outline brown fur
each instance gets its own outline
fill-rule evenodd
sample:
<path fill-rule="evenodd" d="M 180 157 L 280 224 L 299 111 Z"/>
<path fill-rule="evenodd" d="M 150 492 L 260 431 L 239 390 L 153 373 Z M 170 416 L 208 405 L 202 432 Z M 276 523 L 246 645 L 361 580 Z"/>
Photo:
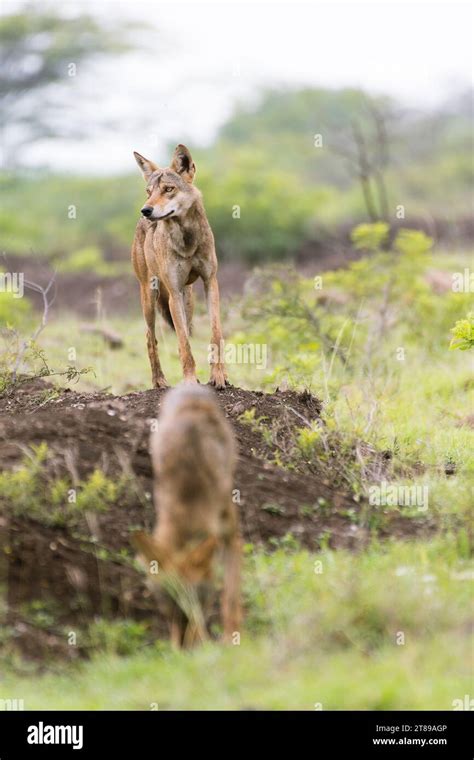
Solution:
<path fill-rule="evenodd" d="M 157 512 L 157 524 L 151 537 L 142 531 L 133 535 L 133 543 L 148 564 L 154 560 L 158 562 L 159 572 L 155 575 L 149 574 L 156 587 L 174 578 L 183 588 L 192 588 L 201 602 L 212 584 L 217 555 L 221 553 L 224 567 L 224 584 L 222 596 L 222 614 L 224 637 L 228 641 L 239 628 L 241 620 L 240 595 L 240 574 L 241 542 L 237 509 L 231 498 L 236 451 L 234 434 L 210 390 L 204 387 L 180 385 L 166 395 L 156 431 L 151 434 L 150 445 L 154 476 L 154 499 Z M 176 645 L 190 644 L 205 637 L 205 628 L 189 618 L 177 605 L 168 603 L 166 611 L 170 625 L 172 639 Z"/>
<path fill-rule="evenodd" d="M 192 323 L 193 304 L 192 285 L 199 277 L 203 279 L 211 325 L 211 343 L 220 348 L 222 339 L 216 257 L 213 234 L 207 219 L 200 192 L 193 185 L 195 165 L 187 148 L 182 145 L 177 145 L 169 168 L 162 169 L 138 153 L 133 153 L 146 181 L 148 198 L 141 214 L 152 212 L 150 216 L 141 218 L 138 222 L 132 247 L 132 261 L 140 286 L 142 309 L 147 327 L 146 334 L 153 386 L 163 388 L 167 385 L 158 356 L 155 326 L 156 307 L 177 332 L 180 357 L 185 381 L 197 383 L 194 360 L 189 343 Z M 228 382 L 224 364 L 219 361 L 212 364 L 210 384 L 222 389 Z"/>

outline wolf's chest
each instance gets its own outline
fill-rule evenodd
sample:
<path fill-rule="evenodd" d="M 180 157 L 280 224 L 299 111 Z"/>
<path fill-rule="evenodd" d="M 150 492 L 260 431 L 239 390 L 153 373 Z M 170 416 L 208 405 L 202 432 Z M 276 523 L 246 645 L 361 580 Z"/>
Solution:
<path fill-rule="evenodd" d="M 167 224 L 165 229 L 160 229 L 158 224 L 154 236 L 153 243 L 153 247 L 163 255 L 175 254 L 183 258 L 189 258 L 193 256 L 198 248 L 199 240 L 199 235 L 193 230 L 184 228 L 177 224 Z"/>

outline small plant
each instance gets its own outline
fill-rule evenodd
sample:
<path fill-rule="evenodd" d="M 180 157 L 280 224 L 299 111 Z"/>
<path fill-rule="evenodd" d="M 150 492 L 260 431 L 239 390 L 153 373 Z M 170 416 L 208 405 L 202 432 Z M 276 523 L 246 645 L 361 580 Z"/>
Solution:
<path fill-rule="evenodd" d="M 108 479 L 102 471 L 95 470 L 82 485 L 77 495 L 76 509 L 80 512 L 87 511 L 103 512 L 107 510 L 108 506 L 113 504 L 117 500 L 120 485 Z"/>
<path fill-rule="evenodd" d="M 471 349 L 474 345 L 474 312 L 469 312 L 465 318 L 457 321 L 451 331 L 453 335 L 449 348 L 451 350 L 458 349 L 462 351 Z"/>
<path fill-rule="evenodd" d="M 24 515 L 48 525 L 77 525 L 81 523 L 84 516 L 87 512 L 101 513 L 106 511 L 123 493 L 128 483 L 124 478 L 114 481 L 108 479 L 102 471 L 96 470 L 74 487 L 64 478 L 49 479 L 45 467 L 48 457 L 48 446 L 44 442 L 38 446 L 34 446 L 24 459 L 20 468 L 15 471 L 8 471 L 0 474 L 0 511 L 17 515 Z"/>
<path fill-rule="evenodd" d="M 254 406 L 252 408 L 243 412 L 238 418 L 240 422 L 244 424 L 249 426 L 253 432 L 258 432 L 262 433 L 262 430 L 265 430 L 263 423 L 268 418 L 265 416 L 256 417 L 256 410 Z"/>
<path fill-rule="evenodd" d="M 95 654 L 99 651 L 105 652 L 110 655 L 128 656 L 133 654 L 143 647 L 146 642 L 147 636 L 147 628 L 146 624 L 136 621 L 127 619 L 114 621 L 100 619 L 91 624 L 88 628 L 86 636 L 87 643 L 87 647 L 91 652 Z"/>
<path fill-rule="evenodd" d="M 299 451 L 305 459 L 309 459 L 313 455 L 316 443 L 320 440 L 321 432 L 319 427 L 313 427 L 308 429 L 307 427 L 299 429 L 296 438 L 296 443 Z"/>
<path fill-rule="evenodd" d="M 433 246 L 433 239 L 425 234 L 423 231 L 402 228 L 398 233 L 394 243 L 394 248 L 400 253 L 410 257 L 417 256 L 429 253 Z"/>
<path fill-rule="evenodd" d="M 384 222 L 376 222 L 374 223 L 368 223 L 360 224 L 354 228 L 351 234 L 351 239 L 356 249 L 368 251 L 378 251 L 384 244 L 388 237 L 390 226 Z"/>
<path fill-rule="evenodd" d="M 24 605 L 23 612 L 25 617 L 33 626 L 47 630 L 51 630 L 55 625 L 58 614 L 58 604 L 53 600 L 32 599 L 32 601 Z"/>
<path fill-rule="evenodd" d="M 34 379 L 40 378 L 61 377 L 68 383 L 77 382 L 83 375 L 93 372 L 91 367 L 79 369 L 71 365 L 62 370 L 54 370 L 48 365 L 44 351 L 33 341 L 28 342 L 23 348 L 20 347 L 18 334 L 12 332 L 9 348 L 2 355 L 2 360 L 0 364 L 0 394 L 13 394 L 19 386 Z M 18 366 L 21 351 L 21 364 L 29 366 L 29 372 L 18 374 L 17 369 L 11 369 Z"/>
<path fill-rule="evenodd" d="M 281 505 L 272 502 L 270 503 L 266 503 L 260 508 L 264 511 L 270 514 L 277 515 L 281 516 L 285 514 L 285 508 Z"/>
<path fill-rule="evenodd" d="M 297 538 L 294 537 L 292 533 L 288 532 L 281 538 L 276 537 L 272 537 L 269 542 L 275 549 L 280 550 L 286 553 L 293 553 L 301 551 L 301 545 Z"/>

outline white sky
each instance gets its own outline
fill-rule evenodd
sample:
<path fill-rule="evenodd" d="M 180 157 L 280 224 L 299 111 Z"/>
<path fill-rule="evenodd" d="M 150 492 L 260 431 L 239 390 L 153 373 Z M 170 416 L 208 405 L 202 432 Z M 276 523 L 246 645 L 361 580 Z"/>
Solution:
<path fill-rule="evenodd" d="M 74 89 L 74 108 L 68 107 L 68 117 L 93 124 L 97 114 L 119 120 L 120 126 L 95 138 L 73 143 L 47 142 L 36 145 L 30 153 L 31 161 L 66 171 L 114 172 L 131 169 L 131 150 L 136 149 L 162 161 L 165 141 L 187 142 L 191 145 L 209 143 L 237 99 L 252 100 L 262 85 L 287 86 L 363 87 L 371 92 L 393 94 L 409 106 L 432 106 L 472 82 L 472 5 L 436 2 L 391 2 L 265 3 L 163 3 L 152 0 L 131 2 L 69 0 L 62 8 L 87 10 L 102 17 L 140 21 L 148 27 L 137 52 L 95 66 L 91 73 L 79 70 L 77 77 L 66 84 Z M 2 14 L 22 3 L 4 1 Z"/>

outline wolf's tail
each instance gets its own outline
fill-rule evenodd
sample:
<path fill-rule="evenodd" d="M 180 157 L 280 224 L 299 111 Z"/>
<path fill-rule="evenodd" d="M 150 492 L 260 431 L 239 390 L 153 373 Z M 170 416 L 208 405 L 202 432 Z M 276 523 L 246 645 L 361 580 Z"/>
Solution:
<path fill-rule="evenodd" d="M 160 287 L 157 296 L 157 305 L 160 312 L 162 316 L 169 325 L 174 329 L 175 329 L 169 306 L 169 293 L 160 282 Z"/>

